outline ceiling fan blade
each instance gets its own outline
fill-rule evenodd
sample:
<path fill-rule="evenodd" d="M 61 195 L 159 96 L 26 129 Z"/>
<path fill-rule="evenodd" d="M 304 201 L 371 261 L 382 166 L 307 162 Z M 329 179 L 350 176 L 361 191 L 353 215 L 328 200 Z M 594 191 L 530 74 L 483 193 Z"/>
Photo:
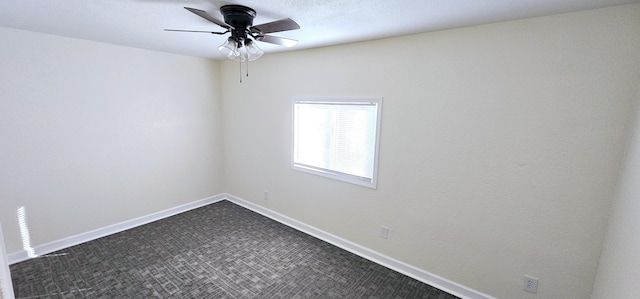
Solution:
<path fill-rule="evenodd" d="M 285 38 L 274 36 L 269 35 L 265 35 L 263 36 L 259 36 L 256 38 L 258 41 L 270 43 L 287 47 L 291 47 L 297 44 L 298 42 L 297 40 Z"/>
<path fill-rule="evenodd" d="M 229 31 L 223 32 L 219 32 L 207 31 L 189 30 L 170 29 L 164 29 L 164 31 L 184 32 L 191 32 L 202 33 L 219 34 L 219 35 L 227 33 Z"/>
<path fill-rule="evenodd" d="M 214 17 L 207 12 L 202 10 L 197 9 L 188 7 L 184 7 L 184 8 L 197 15 L 224 28 L 227 29 L 234 29 L 232 26 Z"/>
<path fill-rule="evenodd" d="M 289 18 L 288 18 L 262 24 L 250 27 L 252 32 L 254 32 L 256 28 L 262 34 L 284 31 L 291 30 L 300 29 L 300 26 L 296 22 Z"/>

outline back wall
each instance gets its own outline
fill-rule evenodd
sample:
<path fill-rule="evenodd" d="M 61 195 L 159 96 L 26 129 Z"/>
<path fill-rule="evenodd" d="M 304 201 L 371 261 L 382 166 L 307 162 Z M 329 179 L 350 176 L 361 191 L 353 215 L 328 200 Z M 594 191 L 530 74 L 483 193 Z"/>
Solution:
<path fill-rule="evenodd" d="M 414 35 L 347 45 L 268 55 L 250 64 L 250 75 L 240 85 L 237 62 L 222 62 L 224 142 L 226 192 L 245 199 L 440 276 L 499 298 L 589 298 L 592 288 L 629 128 L 640 75 L 640 4 Z M 383 96 L 378 190 L 374 190 L 291 170 L 291 98 L 295 96 Z M 522 277 L 527 274 L 541 279 L 537 296 L 522 291 Z M 389 239 L 379 238 L 380 225 L 391 228 Z M 263 191 L 269 191 L 270 200 L 263 200 Z"/>

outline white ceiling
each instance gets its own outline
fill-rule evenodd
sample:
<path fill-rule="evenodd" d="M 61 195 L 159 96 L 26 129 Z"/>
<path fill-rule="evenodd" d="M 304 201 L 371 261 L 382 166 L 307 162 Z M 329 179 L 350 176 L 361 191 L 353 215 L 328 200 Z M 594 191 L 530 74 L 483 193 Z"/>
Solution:
<path fill-rule="evenodd" d="M 8 27 L 133 47 L 200 57 L 221 59 L 217 48 L 226 38 L 222 36 L 203 33 L 166 32 L 162 29 L 177 29 L 221 31 L 219 27 L 182 8 L 186 6 L 205 10 L 222 19 L 218 7 L 227 4 L 241 4 L 255 9 L 258 15 L 254 21 L 254 25 L 289 17 L 299 23 L 302 29 L 272 34 L 300 40 L 295 47 L 289 48 L 263 43 L 258 43 L 266 53 L 326 46 L 408 34 L 498 22 L 640 2 L 640 0 L 245 0 L 229 1 L 207 0 L 2 0 L 0 7 L 0 26 Z"/>

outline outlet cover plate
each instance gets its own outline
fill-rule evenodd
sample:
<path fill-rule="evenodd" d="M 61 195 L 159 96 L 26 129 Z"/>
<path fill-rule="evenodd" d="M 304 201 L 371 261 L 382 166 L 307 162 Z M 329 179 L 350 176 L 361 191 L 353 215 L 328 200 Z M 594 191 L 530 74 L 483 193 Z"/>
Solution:
<path fill-rule="evenodd" d="M 538 278 L 533 277 L 526 275 L 524 277 L 523 286 L 523 290 L 528 292 L 536 294 L 537 293 L 538 283 Z"/>
<path fill-rule="evenodd" d="M 381 226 L 380 229 L 380 237 L 385 238 L 383 239 L 387 239 L 388 237 L 389 232 L 389 228 L 384 226 Z"/>

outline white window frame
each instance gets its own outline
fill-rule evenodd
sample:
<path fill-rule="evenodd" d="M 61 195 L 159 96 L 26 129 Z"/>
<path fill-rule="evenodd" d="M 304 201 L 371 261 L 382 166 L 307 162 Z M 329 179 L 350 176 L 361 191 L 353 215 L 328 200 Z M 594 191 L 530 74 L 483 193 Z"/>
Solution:
<path fill-rule="evenodd" d="M 379 154 L 380 134 L 382 107 L 382 97 L 293 97 L 291 103 L 292 126 L 291 129 L 291 169 L 337 180 L 371 188 L 377 189 L 378 163 Z M 371 178 L 366 178 L 322 168 L 296 163 L 296 117 L 296 103 L 321 104 L 352 105 L 376 105 L 377 107 L 375 138 L 374 146 L 373 173 Z"/>

